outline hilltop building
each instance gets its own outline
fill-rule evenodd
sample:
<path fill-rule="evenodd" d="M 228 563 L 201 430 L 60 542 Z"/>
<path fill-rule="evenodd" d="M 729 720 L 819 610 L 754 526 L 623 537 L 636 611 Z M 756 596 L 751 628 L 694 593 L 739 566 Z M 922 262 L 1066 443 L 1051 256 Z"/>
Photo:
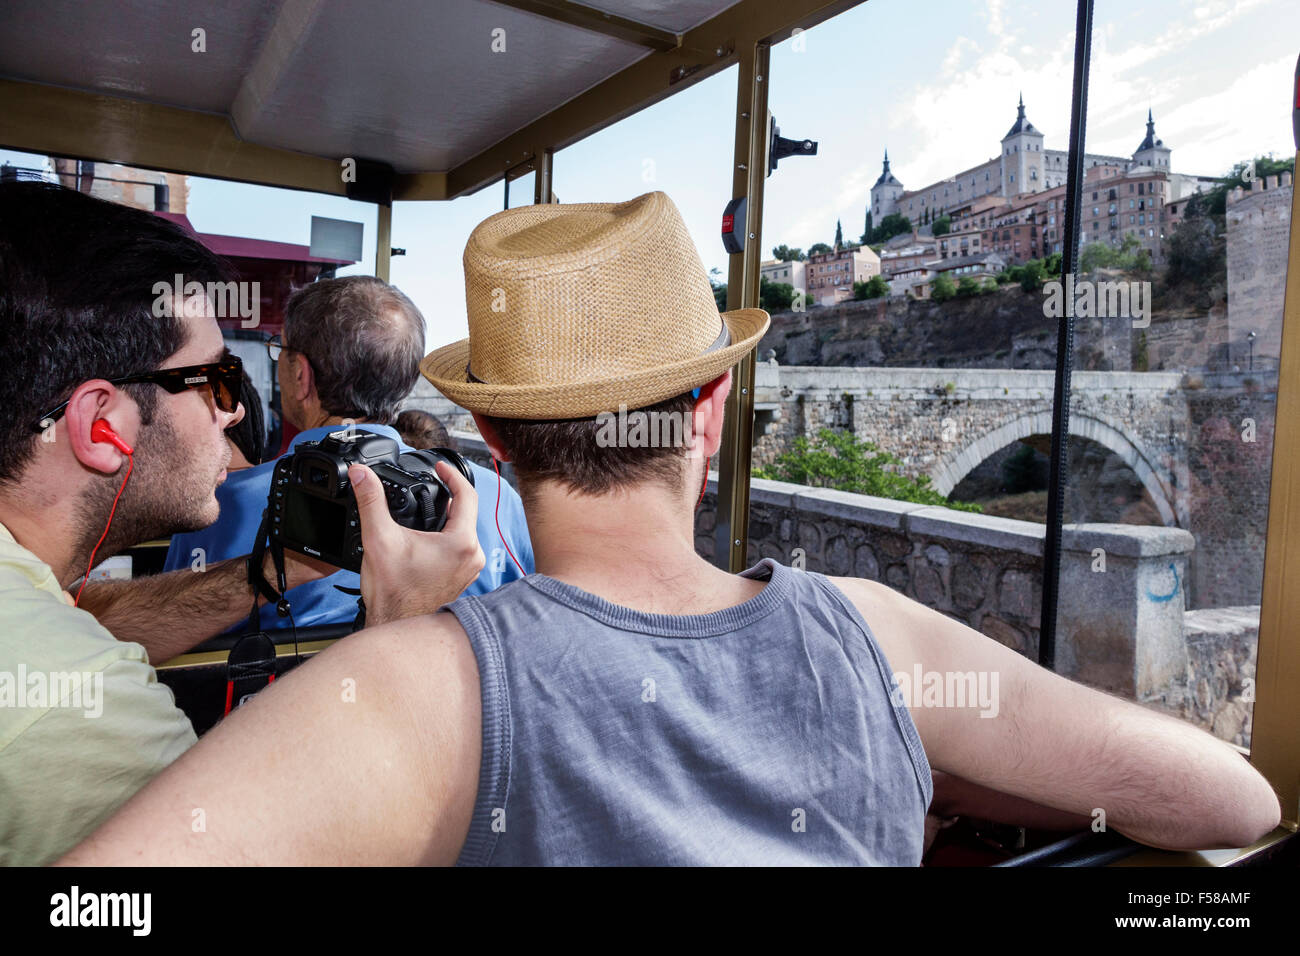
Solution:
<path fill-rule="evenodd" d="M 1015 121 L 1001 141 L 998 157 L 917 190 L 908 190 L 892 171 L 887 151 L 881 176 L 871 190 L 872 222 L 878 224 L 891 213 L 902 213 L 917 227 L 946 215 L 952 218 L 952 234 L 937 239 L 941 259 L 996 251 L 1013 264 L 1063 250 L 1064 193 L 1068 152 L 1044 148 L 1044 135 L 1029 119 L 1021 96 Z M 1085 181 L 1082 241 L 1121 243 L 1126 235 L 1134 235 L 1157 263 L 1163 261 L 1163 239 L 1171 229 L 1177 206 L 1166 214 L 1165 208 L 1218 183 L 1215 177 L 1175 173 L 1171 167 L 1171 148 L 1156 136 L 1153 115 L 1149 109 L 1145 136 L 1130 157 L 1085 153 Z"/>

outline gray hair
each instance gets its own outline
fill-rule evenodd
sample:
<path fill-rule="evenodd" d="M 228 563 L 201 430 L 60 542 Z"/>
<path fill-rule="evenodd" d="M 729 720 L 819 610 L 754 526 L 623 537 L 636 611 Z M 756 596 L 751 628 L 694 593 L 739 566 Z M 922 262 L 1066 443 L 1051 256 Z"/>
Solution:
<path fill-rule="evenodd" d="M 425 319 L 417 307 L 397 288 L 371 275 L 320 280 L 295 291 L 287 302 L 284 326 L 285 339 L 293 350 L 303 353 L 312 364 L 318 397 L 323 409 L 333 416 L 390 424 L 419 376 L 418 366 L 425 346 Z"/>

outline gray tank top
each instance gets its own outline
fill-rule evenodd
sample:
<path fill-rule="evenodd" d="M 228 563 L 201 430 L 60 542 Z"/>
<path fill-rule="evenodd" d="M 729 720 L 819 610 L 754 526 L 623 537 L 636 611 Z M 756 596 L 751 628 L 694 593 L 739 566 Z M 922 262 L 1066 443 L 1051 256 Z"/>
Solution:
<path fill-rule="evenodd" d="M 477 801 L 458 865 L 919 865 L 922 853 L 924 817 L 933 793 L 930 768 L 907 708 L 889 693 L 894 683 L 881 649 L 851 602 L 821 574 L 793 570 L 766 558 L 743 576 L 769 582 L 756 597 L 740 605 L 700 616 L 639 613 L 538 573 L 481 596 L 463 596 L 450 606 L 472 642 L 481 678 L 483 750 Z"/>

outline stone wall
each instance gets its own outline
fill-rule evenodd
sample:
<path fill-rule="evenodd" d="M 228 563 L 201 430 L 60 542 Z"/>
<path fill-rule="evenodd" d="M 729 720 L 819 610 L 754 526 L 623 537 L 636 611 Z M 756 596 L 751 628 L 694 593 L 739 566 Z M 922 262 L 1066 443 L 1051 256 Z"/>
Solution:
<path fill-rule="evenodd" d="M 771 327 L 756 350 L 761 359 L 772 349 L 782 365 L 862 366 L 883 367 L 1050 369 L 1055 367 L 1056 320 L 1046 316 L 1042 293 L 1027 293 L 1013 283 L 995 293 L 941 303 L 897 297 L 860 301 L 773 315 Z M 1131 368 L 1131 319 L 1090 319 L 1078 318 L 1075 323 L 1075 345 L 1081 367 L 1125 370 Z"/>
<path fill-rule="evenodd" d="M 1193 426 L 1187 450 L 1189 514 L 1187 526 L 1199 542 L 1189 582 L 1197 607 L 1252 605 L 1260 602 L 1268 514 L 1273 440 L 1277 402 L 1277 371 L 1225 373 L 1189 377 L 1185 393 Z"/>
<path fill-rule="evenodd" d="M 1187 611 L 1185 581 L 1194 539 L 1188 532 L 1173 528 L 1110 524 L 1066 525 L 1063 543 L 1061 588 L 1057 630 L 1057 670 L 1063 675 L 1188 720 L 1230 742 L 1248 747 L 1250 703 L 1241 697 L 1246 680 L 1254 678 L 1255 631 L 1242 624 L 1250 612 Z M 1044 525 L 772 481 L 752 482 L 748 565 L 765 557 L 828 574 L 877 580 L 1035 660 L 1038 655 Z M 696 517 L 696 551 L 713 560 L 716 511 L 714 474 Z"/>
<path fill-rule="evenodd" d="M 1229 335 L 1236 363 L 1247 369 L 1252 351 L 1247 344 L 1248 333 L 1256 332 L 1252 350 L 1257 367 L 1276 367 L 1280 351 L 1285 281 L 1288 265 L 1289 240 L 1293 187 L 1290 173 L 1253 180 L 1250 191 L 1235 188 L 1228 196 L 1226 210 L 1228 310 L 1230 321 Z"/>

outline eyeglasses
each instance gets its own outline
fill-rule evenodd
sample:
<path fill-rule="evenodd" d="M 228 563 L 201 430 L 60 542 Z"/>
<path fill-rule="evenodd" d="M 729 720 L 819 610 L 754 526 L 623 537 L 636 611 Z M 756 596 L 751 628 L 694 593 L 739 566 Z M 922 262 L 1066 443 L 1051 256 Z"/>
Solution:
<path fill-rule="evenodd" d="M 281 334 L 275 334 L 265 344 L 269 356 L 273 362 L 279 362 L 283 351 L 294 352 L 306 356 L 306 354 L 283 343 Z"/>
<path fill-rule="evenodd" d="M 238 409 L 243 373 L 242 361 L 236 356 L 218 362 L 175 368 L 164 369 L 110 380 L 111 385 L 138 384 L 156 384 L 173 394 L 207 386 L 211 388 L 217 407 L 228 414 Z M 40 418 L 33 426 L 35 431 L 40 432 L 62 416 L 70 400 L 69 398 Z"/>

